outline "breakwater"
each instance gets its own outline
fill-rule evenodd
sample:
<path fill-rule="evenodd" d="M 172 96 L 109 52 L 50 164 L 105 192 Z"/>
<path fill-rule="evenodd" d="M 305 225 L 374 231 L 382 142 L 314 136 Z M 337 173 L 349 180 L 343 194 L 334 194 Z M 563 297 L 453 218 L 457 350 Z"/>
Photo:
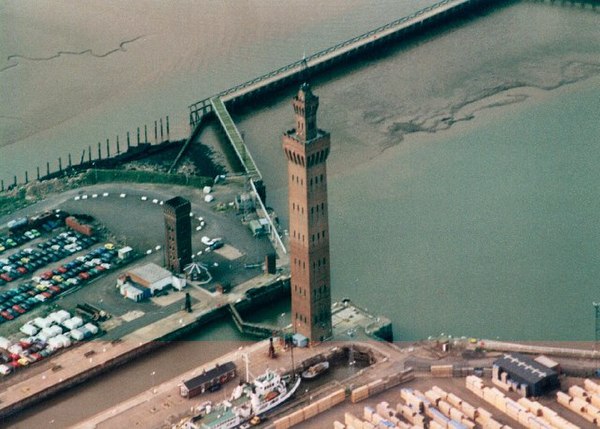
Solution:
<path fill-rule="evenodd" d="M 0 192 L 8 191 L 18 186 L 35 180 L 39 182 L 72 175 L 89 169 L 102 168 L 113 168 L 117 166 L 159 153 L 167 149 L 183 145 L 184 141 L 170 141 L 170 133 L 169 116 L 166 116 L 164 123 L 162 118 L 154 122 L 154 140 L 148 138 L 148 126 L 137 127 L 137 139 L 130 132 L 126 132 L 125 146 L 122 151 L 119 135 L 113 142 L 107 138 L 105 144 L 98 142 L 96 147 L 88 146 L 87 150 L 83 149 L 79 159 L 68 153 L 66 158 L 59 157 L 54 162 L 46 161 L 45 168 L 38 166 L 34 175 L 30 175 L 29 171 L 24 170 L 22 182 L 17 175 L 13 175 L 13 182 L 9 184 L 0 179 Z"/>

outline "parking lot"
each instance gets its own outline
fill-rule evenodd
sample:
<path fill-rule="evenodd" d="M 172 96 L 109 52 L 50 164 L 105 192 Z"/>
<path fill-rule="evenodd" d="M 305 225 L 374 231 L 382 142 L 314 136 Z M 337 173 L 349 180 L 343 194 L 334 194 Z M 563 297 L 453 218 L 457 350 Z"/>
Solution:
<path fill-rule="evenodd" d="M 241 219 L 230 203 L 241 189 L 231 185 L 213 191 L 215 199 L 212 203 L 205 202 L 201 191 L 188 188 L 175 189 L 169 186 L 152 186 L 148 189 L 135 185 L 120 187 L 113 185 L 100 185 L 65 194 L 61 200 L 47 201 L 20 211 L 18 217 L 40 215 L 39 207 L 52 208 L 53 228 L 33 229 L 28 227 L 17 234 L 11 230 L 12 242 L 0 253 L 0 271 L 8 276 L 0 286 L 0 336 L 25 343 L 35 338 L 28 338 L 20 331 L 22 327 L 59 310 L 66 310 L 75 316 L 77 305 L 89 304 L 109 314 L 111 318 L 101 324 L 105 328 L 104 339 L 114 339 L 182 309 L 185 293 L 170 291 L 168 296 L 136 303 L 121 296 L 116 286 L 117 277 L 128 267 L 150 262 L 164 265 L 164 223 L 162 203 L 177 194 L 192 201 L 192 241 L 194 261 L 209 270 L 211 281 L 201 287 L 213 294 L 217 286 L 235 286 L 259 274 L 260 270 L 244 267 L 262 262 L 267 254 L 272 252 L 271 244 L 265 237 L 257 238 L 241 223 Z M 92 238 L 64 228 L 64 218 L 68 214 L 92 217 L 97 232 Z M 125 260 L 118 259 L 117 250 L 125 246 L 134 247 L 132 258 Z M 10 234 L 0 230 L 1 243 L 5 243 Z M 199 300 L 197 292 L 193 301 Z"/>

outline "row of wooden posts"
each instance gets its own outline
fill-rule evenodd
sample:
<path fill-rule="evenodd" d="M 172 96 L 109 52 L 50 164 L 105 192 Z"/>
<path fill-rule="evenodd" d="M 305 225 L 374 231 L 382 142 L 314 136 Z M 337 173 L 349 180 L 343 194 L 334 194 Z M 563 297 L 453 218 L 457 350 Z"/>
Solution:
<path fill-rule="evenodd" d="M 163 124 L 163 117 L 154 122 L 154 144 L 170 140 L 170 131 L 169 116 L 167 115 Z M 97 158 L 92 159 L 92 146 L 89 145 L 87 151 L 87 162 L 91 163 L 96 160 L 102 160 L 101 142 L 97 143 Z M 141 144 L 148 144 L 148 128 L 145 124 L 143 128 L 144 135 L 142 142 L 141 135 L 141 127 L 137 127 L 137 147 Z M 106 139 L 106 151 L 104 159 L 111 158 L 110 139 Z M 132 144 L 130 132 L 126 132 L 127 150 L 131 148 Z M 121 154 L 119 137 L 117 134 L 116 139 L 116 157 Z M 62 161 L 62 157 L 58 157 L 58 172 L 62 172 L 63 168 Z M 38 181 L 42 178 L 39 165 L 36 169 L 36 178 Z M 26 170 L 24 174 L 24 184 L 29 183 L 29 172 Z M 68 163 L 67 168 L 73 167 L 71 152 L 68 155 Z M 5 191 L 5 184 L 3 179 L 0 179 L 0 192 Z M 84 164 L 86 150 L 84 148 L 79 164 Z M 50 162 L 46 162 L 46 176 L 50 176 Z M 18 185 L 17 175 L 13 176 L 13 188 Z"/>

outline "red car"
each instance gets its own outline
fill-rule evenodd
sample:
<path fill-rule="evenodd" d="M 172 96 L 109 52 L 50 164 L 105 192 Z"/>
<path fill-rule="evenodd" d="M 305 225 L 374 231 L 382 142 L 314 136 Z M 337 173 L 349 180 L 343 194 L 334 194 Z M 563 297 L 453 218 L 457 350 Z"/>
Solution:
<path fill-rule="evenodd" d="M 88 273 L 84 271 L 85 272 L 81 272 L 78 276 L 80 279 L 84 280 L 88 280 L 90 277 L 89 273 Z"/>
<path fill-rule="evenodd" d="M 24 314 L 26 312 L 20 305 L 16 304 L 17 305 L 13 305 L 12 308 L 14 310 L 20 314 Z"/>
<path fill-rule="evenodd" d="M 18 266 L 17 271 L 22 274 L 25 274 L 29 271 L 24 267 L 19 267 Z"/>
<path fill-rule="evenodd" d="M 40 277 L 45 280 L 49 280 L 54 274 L 53 275 L 52 271 L 46 271 L 48 272 L 44 272 Z"/>
<path fill-rule="evenodd" d="M 62 274 L 66 273 L 69 270 L 64 266 L 62 266 L 58 268 L 58 271 Z"/>
<path fill-rule="evenodd" d="M 0 311 L 0 315 L 5 319 L 8 320 L 13 320 L 14 318 L 10 313 L 5 310 L 1 312 Z"/>
<path fill-rule="evenodd" d="M 0 277 L 1 279 L 7 282 L 10 282 L 14 280 L 8 273 L 4 273 L 0 275 Z"/>

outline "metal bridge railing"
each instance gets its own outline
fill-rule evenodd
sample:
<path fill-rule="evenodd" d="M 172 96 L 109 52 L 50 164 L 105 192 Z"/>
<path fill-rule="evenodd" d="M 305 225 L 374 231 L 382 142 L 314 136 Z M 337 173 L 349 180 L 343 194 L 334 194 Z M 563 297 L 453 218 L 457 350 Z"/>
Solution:
<path fill-rule="evenodd" d="M 208 100 L 218 97 L 220 98 L 241 90 L 250 86 L 284 73 L 292 69 L 302 67 L 315 60 L 363 40 L 370 39 L 375 36 L 409 21 L 415 19 L 436 9 L 440 9 L 453 3 L 455 8 L 478 0 L 443 0 L 411 14 L 381 26 L 362 34 L 315 53 L 305 58 L 286 65 L 282 67 L 222 91 L 216 95 L 189 105 L 190 113 L 199 110 L 199 106 L 205 106 Z"/>
<path fill-rule="evenodd" d="M 223 102 L 218 96 L 211 99 L 211 103 L 215 112 L 233 147 L 239 159 L 247 174 L 254 180 L 260 180 L 262 177 L 253 159 L 251 154 L 248 150 L 237 128 Z"/>

